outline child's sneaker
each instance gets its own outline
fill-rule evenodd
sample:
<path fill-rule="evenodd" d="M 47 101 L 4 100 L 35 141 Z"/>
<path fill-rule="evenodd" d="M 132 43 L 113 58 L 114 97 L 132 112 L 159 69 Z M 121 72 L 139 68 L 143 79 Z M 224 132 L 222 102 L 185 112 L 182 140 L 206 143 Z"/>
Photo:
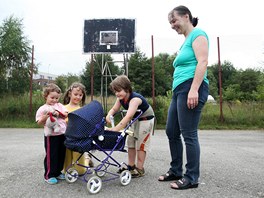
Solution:
<path fill-rule="evenodd" d="M 145 171 L 143 167 L 143 169 L 136 168 L 132 171 L 130 171 L 132 176 L 132 178 L 134 178 L 141 177 L 145 175 Z"/>
<path fill-rule="evenodd" d="M 55 177 L 51 177 L 53 178 L 45 179 L 45 183 L 46 182 L 49 184 L 54 185 L 52 184 L 57 184 L 58 182 L 58 181 Z"/>
<path fill-rule="evenodd" d="M 65 180 L 65 174 L 61 173 L 63 174 L 61 174 L 57 177 L 56 178 L 60 180 Z"/>
<path fill-rule="evenodd" d="M 128 165 L 127 168 L 123 167 L 118 170 L 118 171 L 116 172 L 120 174 L 122 171 L 126 170 L 129 170 L 131 172 L 132 171 L 137 167 L 134 165 L 132 166 Z"/>

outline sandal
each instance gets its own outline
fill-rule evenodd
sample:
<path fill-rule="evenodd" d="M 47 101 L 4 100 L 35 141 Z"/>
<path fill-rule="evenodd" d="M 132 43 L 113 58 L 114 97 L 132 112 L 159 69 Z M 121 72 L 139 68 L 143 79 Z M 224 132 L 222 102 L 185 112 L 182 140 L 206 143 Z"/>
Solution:
<path fill-rule="evenodd" d="M 196 188 L 198 187 L 198 183 L 194 184 L 193 184 L 186 179 L 187 178 L 183 178 L 178 180 L 177 180 L 174 182 L 170 184 L 172 189 L 178 190 L 182 190 L 192 188 Z M 174 186 L 176 183 L 177 187 Z"/>
<path fill-rule="evenodd" d="M 169 181 L 178 180 L 182 178 L 182 176 L 176 176 L 170 171 L 169 171 L 165 174 L 161 175 L 158 180 L 159 181 Z M 160 179 L 160 178 L 162 175 L 163 179 Z"/>

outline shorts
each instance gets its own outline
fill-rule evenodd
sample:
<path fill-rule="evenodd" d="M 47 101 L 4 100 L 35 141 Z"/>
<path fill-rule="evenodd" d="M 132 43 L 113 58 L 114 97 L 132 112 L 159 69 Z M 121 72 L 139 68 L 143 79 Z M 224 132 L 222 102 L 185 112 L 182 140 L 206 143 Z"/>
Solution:
<path fill-rule="evenodd" d="M 149 151 L 150 149 L 150 137 L 152 132 L 154 128 L 154 119 L 150 119 L 152 120 L 145 120 L 139 121 L 137 120 L 134 124 L 133 122 L 132 126 L 128 129 L 134 132 L 134 134 L 138 134 L 137 137 L 127 136 L 127 147 L 130 148 L 135 148 L 136 150 L 145 151 Z"/>

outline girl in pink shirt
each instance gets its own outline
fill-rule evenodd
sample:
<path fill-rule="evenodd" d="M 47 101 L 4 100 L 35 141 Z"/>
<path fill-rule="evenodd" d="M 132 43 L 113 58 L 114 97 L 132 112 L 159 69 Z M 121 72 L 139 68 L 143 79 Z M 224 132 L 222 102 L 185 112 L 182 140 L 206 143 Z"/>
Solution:
<path fill-rule="evenodd" d="M 66 130 L 66 123 L 65 119 L 68 115 L 67 108 L 66 110 L 65 106 L 58 102 L 61 95 L 61 89 L 55 84 L 51 83 L 46 86 L 43 91 L 43 95 L 46 103 L 39 108 L 36 113 L 36 122 L 40 125 L 44 125 L 44 144 L 46 155 L 44 161 L 44 171 L 45 169 L 44 177 L 45 181 L 50 184 L 55 184 L 59 181 L 56 179 L 65 179 L 64 175 L 61 172 L 63 168 L 64 161 L 65 155 L 65 148 L 64 144 L 65 138 L 64 134 Z M 58 126 L 57 131 L 53 130 L 49 134 L 49 129 L 46 123 L 47 120 L 51 115 L 57 118 L 57 122 Z"/>

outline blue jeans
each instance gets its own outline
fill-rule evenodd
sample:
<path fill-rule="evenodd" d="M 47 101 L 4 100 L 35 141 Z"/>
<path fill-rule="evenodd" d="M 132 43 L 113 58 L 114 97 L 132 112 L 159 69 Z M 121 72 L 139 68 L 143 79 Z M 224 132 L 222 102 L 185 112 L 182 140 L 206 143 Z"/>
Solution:
<path fill-rule="evenodd" d="M 200 147 L 198 137 L 198 132 L 197 132 L 200 119 L 201 112 L 204 105 L 207 100 L 208 94 L 208 84 L 203 81 L 199 89 L 199 102 L 197 106 L 193 109 L 188 109 L 187 105 L 187 101 L 188 93 L 191 87 L 192 79 L 191 79 L 179 85 L 173 92 L 172 100 L 168 112 L 168 116 L 167 120 L 166 133 L 168 137 L 171 156 L 172 160 L 170 164 L 171 168 L 169 169 L 177 176 L 183 176 L 183 144 L 181 135 L 185 144 L 186 152 L 186 158 L 187 162 L 185 166 L 186 170 L 184 177 L 188 179 L 192 184 L 198 183 L 200 172 Z"/>

